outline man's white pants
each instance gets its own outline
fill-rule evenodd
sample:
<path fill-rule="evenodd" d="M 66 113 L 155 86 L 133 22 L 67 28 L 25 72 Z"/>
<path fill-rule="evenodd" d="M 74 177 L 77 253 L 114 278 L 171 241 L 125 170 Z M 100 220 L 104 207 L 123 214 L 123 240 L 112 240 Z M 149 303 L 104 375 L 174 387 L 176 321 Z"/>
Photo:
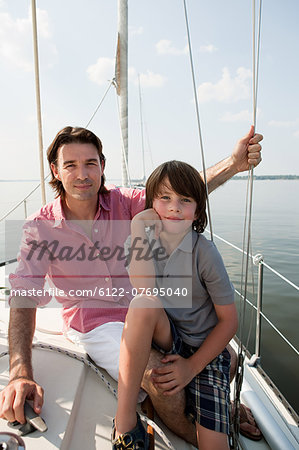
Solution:
<path fill-rule="evenodd" d="M 86 333 L 79 332 L 70 328 L 66 334 L 69 339 L 77 345 L 84 349 L 84 350 L 92 359 L 97 365 L 106 370 L 113 379 L 118 380 L 119 368 L 119 358 L 121 338 L 124 325 L 124 322 L 108 322 Z M 146 397 L 146 393 L 141 388 L 138 400 L 140 403 Z"/>
<path fill-rule="evenodd" d="M 85 351 L 97 365 L 105 369 L 113 379 L 118 380 L 119 360 L 120 345 L 124 322 L 108 322 L 86 333 L 81 333 L 71 328 L 67 333 L 67 337 L 73 342 L 85 350 Z"/>

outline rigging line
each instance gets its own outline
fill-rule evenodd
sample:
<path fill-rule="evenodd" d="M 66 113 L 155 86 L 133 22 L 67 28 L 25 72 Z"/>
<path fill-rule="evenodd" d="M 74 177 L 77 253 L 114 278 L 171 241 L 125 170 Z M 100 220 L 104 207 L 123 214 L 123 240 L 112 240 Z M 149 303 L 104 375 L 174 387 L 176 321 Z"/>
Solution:
<path fill-rule="evenodd" d="M 18 203 L 2 217 L 0 218 L 0 222 L 4 220 L 7 217 L 14 211 L 25 201 L 41 186 L 41 183 L 39 183 L 29 194 Z M 50 175 L 50 172 L 44 179 L 45 182 Z"/>
<path fill-rule="evenodd" d="M 148 150 L 150 159 L 151 165 L 152 170 L 154 170 L 154 164 L 152 154 L 151 146 L 150 141 L 149 134 L 146 121 L 145 119 L 144 124 L 145 131 L 146 137 Z"/>
<path fill-rule="evenodd" d="M 261 33 L 261 22 L 262 4 L 262 0 L 259 1 L 259 9 L 258 32 L 256 33 L 256 17 L 255 0 L 253 0 L 252 7 L 253 16 L 252 20 L 253 26 L 252 34 L 253 40 L 252 44 L 253 58 L 253 120 L 254 130 L 256 127 L 257 103 L 257 91 L 258 83 L 260 51 Z M 248 214 L 247 233 L 247 249 L 246 262 L 244 287 L 245 291 L 244 295 L 246 299 L 247 294 L 248 274 L 248 268 L 249 250 L 251 243 L 251 231 L 252 215 L 253 193 L 253 166 L 251 166 L 248 174 L 247 195 L 248 208 L 246 205 L 245 223 L 244 226 L 244 234 L 246 227 L 246 219 Z M 244 276 L 243 271 L 243 259 L 242 262 L 242 281 Z M 243 250 L 245 250 L 245 239 L 243 242 Z M 240 345 L 242 345 L 242 341 L 240 338 Z M 257 33 L 257 43 L 256 40 L 256 35 Z M 243 313 L 245 314 L 244 308 Z"/>
<path fill-rule="evenodd" d="M 244 237 L 247 231 L 247 242 L 243 241 L 243 255 L 246 247 L 247 249 L 245 261 L 244 299 L 248 298 L 247 297 L 249 262 L 249 257 L 251 241 L 252 208 L 253 203 L 253 166 L 249 167 L 246 201 L 246 208 L 244 228 Z M 239 412 L 241 388 L 243 382 L 245 350 L 243 342 L 243 335 L 245 320 L 246 301 L 245 303 L 244 301 L 242 311 L 243 315 L 240 328 L 240 334 L 238 362 L 234 394 L 235 394 L 235 399 L 236 411 Z M 254 132 L 256 127 L 257 95 L 257 79 L 258 73 L 256 69 L 257 64 L 256 61 L 256 57 L 259 57 L 259 49 L 256 56 L 256 47 L 255 0 L 253 0 L 252 5 L 253 18 L 252 22 L 253 26 L 252 31 L 253 42 L 252 46 L 253 58 L 253 120 Z M 239 433 L 240 428 L 239 413 L 235 415 L 233 422 L 235 435 Z M 260 1 L 260 18 L 258 26 L 259 27 L 258 36 L 258 49 L 260 45 L 261 10 L 261 0 Z M 242 267 L 241 290 L 243 295 L 243 261 L 244 261 L 242 256 Z M 246 221 L 247 223 L 247 230 L 246 227 Z M 249 331 L 251 331 L 251 326 Z"/>
<path fill-rule="evenodd" d="M 132 186 L 132 185 L 129 171 L 127 158 L 126 154 L 125 149 L 124 139 L 121 126 L 121 122 L 120 117 L 121 117 L 120 113 L 120 109 L 118 95 L 116 95 L 117 104 L 119 119 L 120 128 L 121 140 L 121 147 L 124 160 L 125 163 L 125 167 L 128 179 L 130 189 Z"/>
<path fill-rule="evenodd" d="M 0 222 L 4 220 L 7 217 L 25 201 L 41 186 L 40 182 L 31 192 L 9 211 L 2 217 L 0 218 Z M 102 98 L 95 110 L 90 119 L 86 125 L 85 128 L 87 128 L 95 116 L 102 104 L 111 87 L 114 83 L 114 79 L 112 79 Z M 51 174 L 50 172 L 44 179 L 45 182 L 48 179 Z"/>
<path fill-rule="evenodd" d="M 251 312 L 250 317 L 249 327 L 247 335 L 247 340 L 245 346 L 245 348 L 248 348 L 249 343 L 253 327 L 254 317 L 254 311 L 252 308 Z M 255 298 L 255 291 L 254 276 L 253 265 L 253 261 L 254 260 L 250 259 L 250 271 L 251 275 L 252 291 L 252 297 Z M 252 254 L 252 246 L 250 242 L 250 250 Z"/>
<path fill-rule="evenodd" d="M 260 52 L 261 36 L 261 30 L 262 10 L 262 0 L 260 0 L 259 7 L 258 25 L 257 42 L 257 46 L 256 65 L 256 75 L 255 77 L 256 81 L 255 94 L 255 98 L 256 100 L 257 98 L 258 89 L 259 73 Z M 255 118 L 255 122 L 256 120 L 257 110 L 256 101 L 255 99 L 255 108 L 256 106 Z"/>
<path fill-rule="evenodd" d="M 253 122 L 254 128 L 256 125 L 256 56 L 255 52 L 256 48 L 256 20 L 255 6 L 256 0 L 252 0 L 252 59 L 253 71 L 252 69 L 253 75 L 253 82 L 252 86 L 253 92 Z"/>
<path fill-rule="evenodd" d="M 98 111 L 102 104 L 111 87 L 114 83 L 114 79 L 112 80 L 111 80 L 100 102 L 96 108 L 94 112 L 88 122 L 85 127 L 86 128 L 88 127 Z"/>
<path fill-rule="evenodd" d="M 242 253 L 241 274 L 240 287 L 240 291 L 243 292 L 244 269 L 245 260 L 245 256 L 247 257 L 248 253 L 244 250 L 245 245 L 244 245 L 246 237 L 247 226 L 248 204 L 248 188 L 249 186 L 247 182 L 246 189 L 246 198 L 244 218 L 244 222 L 242 242 Z M 244 326 L 244 319 L 245 313 L 244 302 L 243 305 L 243 309 L 242 306 L 241 298 L 240 297 L 239 308 L 239 313 L 240 335 L 238 343 L 238 352 L 242 351 L 243 332 Z M 246 296 L 244 293 L 244 298 L 246 298 Z"/>
<path fill-rule="evenodd" d="M 192 52 L 188 17 L 186 4 L 186 0 L 183 0 L 185 16 L 186 27 L 188 42 L 189 55 L 191 70 L 193 86 L 194 96 L 196 111 L 197 122 L 199 137 L 200 146 L 202 163 L 204 179 L 206 189 L 207 197 L 207 205 L 209 224 L 210 225 L 211 239 L 213 242 L 213 233 L 211 217 L 210 202 L 209 203 L 208 186 L 206 172 L 205 161 L 203 147 L 203 142 L 201 129 L 199 109 L 198 99 L 197 95 L 194 68 Z"/>

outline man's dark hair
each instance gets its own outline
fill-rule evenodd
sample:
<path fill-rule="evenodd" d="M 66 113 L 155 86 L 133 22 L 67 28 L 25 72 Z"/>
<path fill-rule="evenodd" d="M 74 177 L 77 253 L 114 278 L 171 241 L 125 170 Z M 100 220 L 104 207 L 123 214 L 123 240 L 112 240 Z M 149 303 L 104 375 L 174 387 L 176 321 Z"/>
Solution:
<path fill-rule="evenodd" d="M 56 193 L 56 197 L 64 197 L 64 188 L 60 180 L 55 177 L 53 172 L 51 168 L 52 163 L 57 166 L 58 158 L 58 151 L 60 147 L 66 144 L 77 143 L 86 144 L 91 144 L 95 146 L 98 152 L 101 164 L 102 162 L 105 167 L 105 157 L 102 151 L 102 144 L 100 139 L 92 132 L 84 128 L 67 126 L 58 132 L 53 141 L 50 145 L 47 151 L 47 157 L 50 167 L 52 178 L 49 183 Z M 101 183 L 100 187 L 99 192 L 105 194 L 109 192 L 104 185 L 105 183 L 105 178 L 104 173 L 101 178 Z"/>

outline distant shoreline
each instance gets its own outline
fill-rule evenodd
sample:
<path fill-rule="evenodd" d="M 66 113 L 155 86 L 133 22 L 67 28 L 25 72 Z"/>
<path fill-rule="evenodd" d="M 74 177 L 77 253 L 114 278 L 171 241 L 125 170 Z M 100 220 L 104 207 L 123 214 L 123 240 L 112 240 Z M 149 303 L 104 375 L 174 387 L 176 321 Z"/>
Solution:
<path fill-rule="evenodd" d="M 0 179 L 0 182 L 40 182 L 40 180 L 32 179 L 33 180 L 24 179 L 26 180 L 22 179 L 8 179 L 6 180 Z"/>
<path fill-rule="evenodd" d="M 299 180 L 299 175 L 255 175 L 253 176 L 254 180 Z M 6 180 L 0 179 L 0 182 L 34 182 L 38 183 L 41 181 L 34 179 L 30 180 L 18 179 L 8 179 Z M 231 179 L 234 180 L 247 180 L 249 176 L 245 175 L 243 176 L 237 175 L 236 175 Z M 141 180 L 131 180 L 135 182 Z M 112 178 L 111 181 L 113 181 Z"/>
<path fill-rule="evenodd" d="M 256 180 L 299 180 L 299 175 L 253 175 L 253 178 Z M 237 175 L 232 178 L 234 180 L 247 180 L 248 178 L 248 176 L 241 176 Z"/>

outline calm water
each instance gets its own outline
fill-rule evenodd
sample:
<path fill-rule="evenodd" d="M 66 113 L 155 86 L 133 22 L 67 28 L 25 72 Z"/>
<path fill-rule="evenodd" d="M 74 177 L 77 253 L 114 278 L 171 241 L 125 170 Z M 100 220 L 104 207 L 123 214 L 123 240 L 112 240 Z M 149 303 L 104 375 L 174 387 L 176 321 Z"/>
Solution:
<path fill-rule="evenodd" d="M 299 286 L 299 180 L 283 180 L 267 181 L 255 181 L 254 190 L 254 201 L 252 235 L 252 254 L 262 253 L 266 263 Z M 294 353 L 263 320 L 261 357 L 262 366 L 295 409 L 299 412 L 299 401 L 297 393 L 297 388 L 299 368 L 299 359 Z M 265 268 L 264 279 L 263 311 L 274 324 L 291 342 L 298 350 L 299 346 L 298 318 L 299 314 L 299 292 L 285 283 Z M 246 188 L 246 181 L 231 181 L 210 195 L 213 229 L 214 233 L 242 248 L 242 243 Z M 1 202 L 0 217 L 20 200 L 36 186 L 36 182 L 1 182 L 0 186 Z M 215 242 L 221 253 L 232 281 L 236 288 L 240 290 L 241 254 L 215 238 Z M 28 215 L 36 210 L 40 202 L 38 193 L 27 203 Z M 0 222 L 0 262 L 4 257 L 4 224 Z M 20 219 L 24 217 L 24 206 L 20 206 L 10 219 Z M 252 284 L 250 275 L 250 287 L 248 291 L 248 298 L 255 300 L 256 287 L 252 293 Z M 249 308 L 246 315 L 248 324 L 251 319 L 251 314 Z M 253 351 L 253 338 L 250 337 L 250 350 Z M 243 335 L 247 341 L 248 326 Z M 254 278 L 256 283 L 256 269 L 254 269 Z M 256 330 L 253 323 L 253 335 Z M 52 198 L 48 193 L 48 200 Z"/>

